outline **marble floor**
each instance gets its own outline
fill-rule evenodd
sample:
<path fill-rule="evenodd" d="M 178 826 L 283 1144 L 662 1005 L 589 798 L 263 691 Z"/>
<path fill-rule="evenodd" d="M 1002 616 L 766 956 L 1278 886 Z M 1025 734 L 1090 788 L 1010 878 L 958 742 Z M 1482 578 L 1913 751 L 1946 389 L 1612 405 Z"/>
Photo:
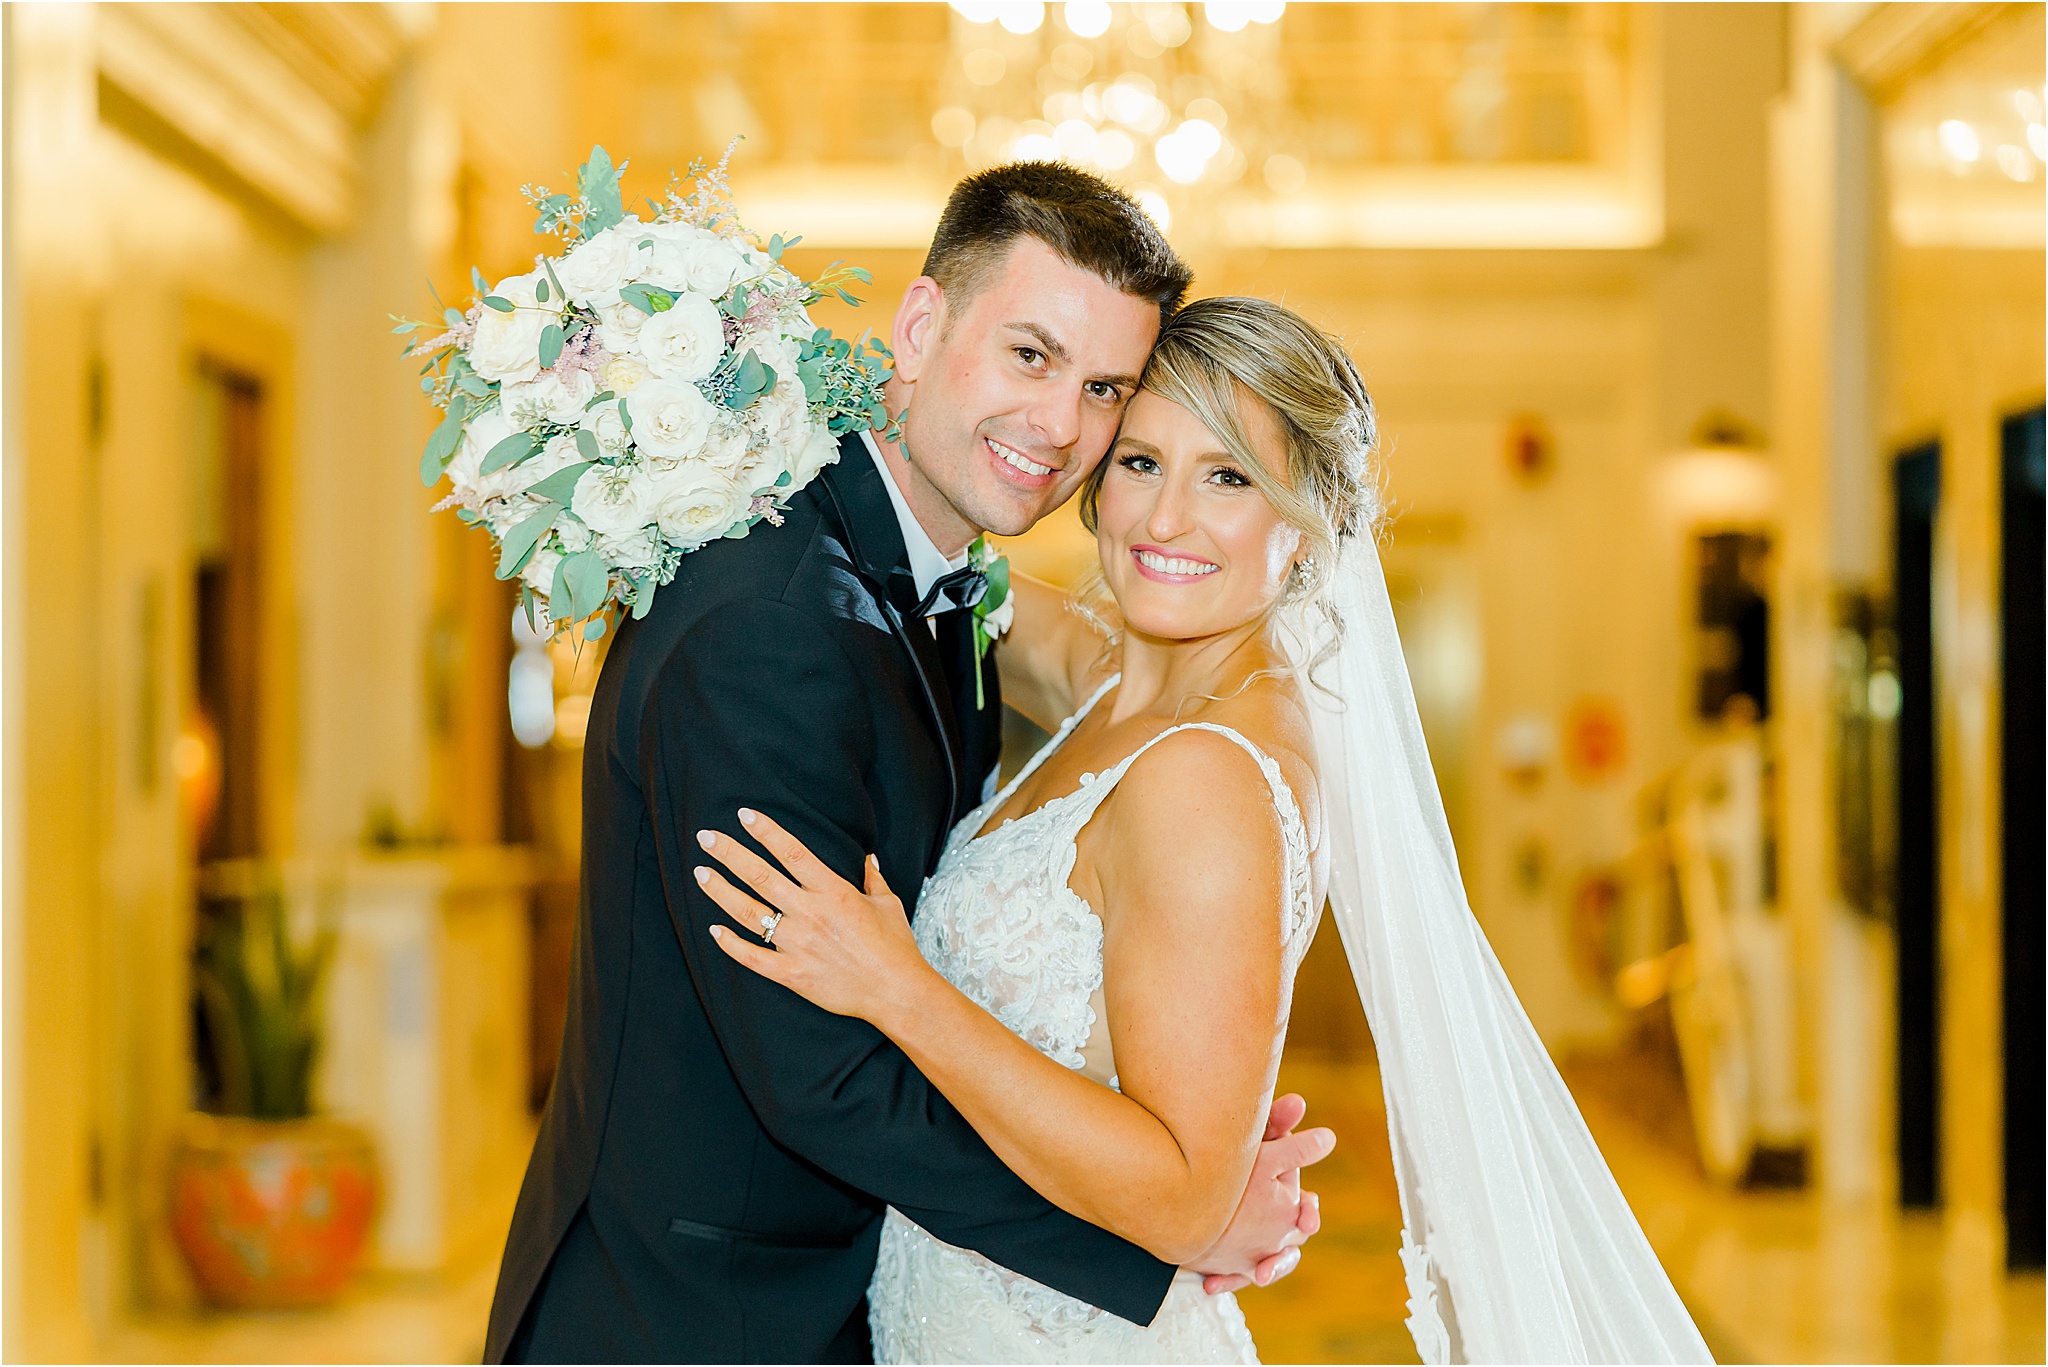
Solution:
<path fill-rule="evenodd" d="M 2043 1362 L 2043 1279 L 1973 1276 L 1972 1239 L 1934 1217 L 1907 1217 L 1883 1208 L 1833 1209 L 1802 1192 L 1732 1192 L 1709 1187 L 1681 1143 L 1630 1112 L 1597 1070 L 1567 1070 L 1583 1108 L 1620 1182 L 1720 1362 Z M 1275 1287 L 1243 1294 L 1242 1304 L 1266 1362 L 1416 1362 L 1405 1326 L 1405 1294 L 1398 1249 L 1400 1224 L 1377 1077 L 1370 1065 L 1288 1060 L 1281 1083 L 1311 1099 L 1310 1123 L 1332 1124 L 1341 1134 L 1338 1151 L 1315 1170 L 1310 1185 L 1321 1193 L 1325 1224 L 1299 1271 Z M 179 1314 L 130 1319 L 106 1337 L 101 1360 L 210 1363 L 476 1361 L 495 1275 L 495 1242 L 443 1277 L 368 1276 L 338 1305 L 318 1312 L 260 1315 Z M 483 1194 L 509 1217 L 510 1190 Z"/>
<path fill-rule="evenodd" d="M 1832 1208 L 1803 1191 L 1731 1191 L 1710 1186 L 1670 1126 L 1647 1125 L 1616 1091 L 1611 1070 L 1566 1068 L 1589 1125 L 1718 1362 L 2035 1363 L 2044 1362 L 2044 1279 L 1983 1274 L 1983 1241 L 1932 1216 L 1906 1215 L 1884 1207 Z M 1310 1123 L 1331 1124 L 1341 1133 L 1338 1151 L 1315 1170 L 1308 1184 L 1320 1192 L 1325 1225 L 1296 1274 L 1272 1288 L 1242 1293 L 1241 1303 L 1266 1362 L 1417 1362 L 1404 1326 L 1405 1298 L 1398 1248 L 1400 1223 L 1376 1072 L 1369 1066 L 1288 1061 L 1281 1084 L 1310 1098 Z"/>

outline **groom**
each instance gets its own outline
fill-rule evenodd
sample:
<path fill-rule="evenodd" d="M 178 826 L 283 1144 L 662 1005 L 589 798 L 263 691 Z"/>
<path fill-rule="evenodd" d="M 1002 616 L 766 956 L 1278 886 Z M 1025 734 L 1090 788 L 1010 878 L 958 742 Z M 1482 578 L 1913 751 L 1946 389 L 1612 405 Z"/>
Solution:
<path fill-rule="evenodd" d="M 836 464 L 793 498 L 784 523 L 689 554 L 646 618 L 622 626 L 596 690 L 585 747 L 582 899 L 561 1061 L 508 1239 L 489 1327 L 486 1361 L 870 1362 L 865 1300 L 885 1204 L 941 1238 L 1138 1324 L 1154 1318 L 1175 1268 L 1052 1206 L 1011 1173 L 895 1046 L 863 1021 L 825 1013 L 720 954 L 707 932 L 723 916 L 691 879 L 699 828 L 733 830 L 742 803 L 767 809 L 841 875 L 856 881 L 871 850 L 892 886 L 914 891 L 935 866 L 948 830 L 982 800 L 1001 746 L 995 661 L 983 663 L 979 707 L 965 547 L 981 530 L 1020 534 L 1072 495 L 1108 448 L 1155 338 L 1192 278 L 1149 221 L 1122 193 L 1071 167 L 1029 163 L 980 174 L 957 187 L 895 321 L 891 412 L 907 410 L 901 447 L 850 434 Z M 1317 1220 L 1292 1171 L 1325 1151 L 1307 1134 L 1267 1142 L 1233 1226 L 1197 1270 L 1237 1278 L 1286 1270 Z M 1291 1129 L 1299 1104 L 1280 1103 L 1269 1134 Z"/>

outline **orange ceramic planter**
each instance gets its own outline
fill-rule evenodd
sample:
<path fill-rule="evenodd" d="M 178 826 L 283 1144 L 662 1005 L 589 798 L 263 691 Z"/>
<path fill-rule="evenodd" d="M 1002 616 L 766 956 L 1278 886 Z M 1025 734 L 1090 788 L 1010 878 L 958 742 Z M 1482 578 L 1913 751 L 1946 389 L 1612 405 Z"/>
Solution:
<path fill-rule="evenodd" d="M 269 1121 L 193 1115 L 172 1161 L 172 1220 L 175 1237 L 207 1301 L 228 1308 L 300 1307 L 325 1303 L 337 1296 L 361 1260 L 377 1204 L 377 1177 L 372 1143 L 359 1128 L 332 1120 Z"/>

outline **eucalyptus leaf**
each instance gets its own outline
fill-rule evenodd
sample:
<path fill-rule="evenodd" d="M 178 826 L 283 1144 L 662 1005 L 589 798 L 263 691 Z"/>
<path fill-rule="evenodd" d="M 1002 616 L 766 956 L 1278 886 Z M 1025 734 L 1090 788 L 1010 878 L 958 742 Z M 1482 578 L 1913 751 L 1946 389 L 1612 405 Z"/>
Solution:
<path fill-rule="evenodd" d="M 606 631 L 606 623 L 602 617 L 593 617 L 585 626 L 583 632 L 583 639 L 590 641 L 601 639 Z"/>
<path fill-rule="evenodd" d="M 562 564 L 560 580 L 566 583 L 570 598 L 570 614 L 565 620 L 578 621 L 599 610 L 603 605 L 608 583 L 609 573 L 601 555 L 593 548 L 567 557 Z"/>
<path fill-rule="evenodd" d="M 580 462 L 565 467 L 550 474 L 530 487 L 525 491 L 530 495 L 566 504 L 570 502 L 577 483 L 584 472 L 592 468 L 591 462 Z"/>
<path fill-rule="evenodd" d="M 648 315 L 668 310 L 674 304 L 674 296 L 667 291 L 642 283 L 636 283 L 621 287 L 621 298 Z"/>
<path fill-rule="evenodd" d="M 562 509 L 562 504 L 550 502 L 508 530 L 500 546 L 500 559 L 496 574 L 499 579 L 509 579 L 522 570 Z"/>
<path fill-rule="evenodd" d="M 463 316 L 460 312 L 451 308 L 445 308 L 444 313 L 444 321 L 448 327 L 460 327 L 464 321 Z"/>
<path fill-rule="evenodd" d="M 460 439 L 463 425 L 461 412 L 451 404 L 450 415 L 431 433 L 423 453 L 420 472 L 423 484 L 430 487 L 440 478 Z"/>
<path fill-rule="evenodd" d="M 503 313 L 510 313 L 514 311 L 516 306 L 510 301 L 500 296 L 494 295 L 486 295 L 480 302 L 496 311 Z"/>
<path fill-rule="evenodd" d="M 644 617 L 651 608 L 657 586 L 651 573 L 632 579 L 633 589 L 631 600 L 633 618 L 637 620 Z"/>
<path fill-rule="evenodd" d="M 539 444 L 539 438 L 531 432 L 517 432 L 499 441 L 486 453 L 480 467 L 480 474 L 488 475 L 524 459 L 533 454 Z"/>
<path fill-rule="evenodd" d="M 579 451 L 587 461 L 593 462 L 600 461 L 602 454 L 601 449 L 595 435 L 587 429 L 577 431 L 576 440 Z"/>
<path fill-rule="evenodd" d="M 549 287 L 547 280 L 535 281 L 535 295 L 538 303 L 548 303 L 550 298 Z"/>
<path fill-rule="evenodd" d="M 488 293 L 488 288 L 485 280 L 477 266 L 472 265 L 470 274 L 474 290 L 480 296 Z"/>
<path fill-rule="evenodd" d="M 562 328 L 557 324 L 549 324 L 542 330 L 539 340 L 539 363 L 542 369 L 551 368 L 559 358 L 564 346 L 564 336 Z"/>
<path fill-rule="evenodd" d="M 589 207 L 582 223 L 582 237 L 586 240 L 601 231 L 622 221 L 624 216 L 619 186 L 621 168 L 615 168 L 607 151 L 601 146 L 594 146 L 589 158 L 579 170 L 579 189 Z"/>

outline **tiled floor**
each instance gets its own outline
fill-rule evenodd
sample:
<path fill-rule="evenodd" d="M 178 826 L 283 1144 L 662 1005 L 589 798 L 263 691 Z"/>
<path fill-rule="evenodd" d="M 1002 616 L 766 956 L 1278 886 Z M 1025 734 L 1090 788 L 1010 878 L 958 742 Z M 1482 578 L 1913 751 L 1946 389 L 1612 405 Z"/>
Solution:
<path fill-rule="evenodd" d="M 1888 1209 L 1832 1210 L 1803 1193 L 1729 1192 L 1709 1188 L 1669 1126 L 1645 1126 L 1614 1102 L 1611 1077 L 1597 1069 L 1567 1070 L 1595 1135 L 1715 1354 L 1722 1362 L 2043 1362 L 2043 1279 L 1973 1275 L 1965 1259 L 1969 1240 L 1934 1218 L 1902 1218 Z M 1400 1224 L 1377 1078 L 1371 1067 L 1288 1061 L 1281 1082 L 1311 1099 L 1310 1121 L 1338 1128 L 1339 1151 L 1314 1171 L 1310 1185 L 1321 1193 L 1325 1224 L 1299 1271 L 1277 1286 L 1241 1296 L 1247 1317 L 1267 1362 L 1416 1362 L 1404 1324 L 1405 1291 L 1397 1252 Z M 370 1278 L 339 1306 L 321 1312 L 250 1316 L 190 1315 L 133 1321 L 112 1335 L 102 1356 L 109 1361 L 219 1362 L 476 1361 L 495 1274 L 495 1254 L 482 1252 L 459 1273 L 434 1281 Z M 486 1194 L 509 1214 L 510 1191 Z"/>
<path fill-rule="evenodd" d="M 1646 1126 L 1617 1105 L 1609 1070 L 1567 1069 L 1590 1127 L 1715 1356 L 1721 1362 L 2044 1362 L 2043 1278 L 1984 1275 L 1969 1261 L 1972 1239 L 1932 1216 L 1910 1218 L 1885 1208 L 1831 1209 L 1804 1192 L 1727 1191 L 1709 1187 L 1670 1125 Z M 1399 1219 L 1377 1079 L 1370 1067 L 1313 1065 L 1290 1060 L 1281 1084 L 1310 1098 L 1310 1122 L 1332 1124 L 1341 1133 L 1338 1152 L 1312 1172 L 1308 1184 L 1321 1193 L 1325 1224 L 1298 1273 L 1274 1287 L 1240 1296 L 1266 1362 L 1418 1361 L 1402 1323 L 1405 1297 L 1398 1255 Z"/>

